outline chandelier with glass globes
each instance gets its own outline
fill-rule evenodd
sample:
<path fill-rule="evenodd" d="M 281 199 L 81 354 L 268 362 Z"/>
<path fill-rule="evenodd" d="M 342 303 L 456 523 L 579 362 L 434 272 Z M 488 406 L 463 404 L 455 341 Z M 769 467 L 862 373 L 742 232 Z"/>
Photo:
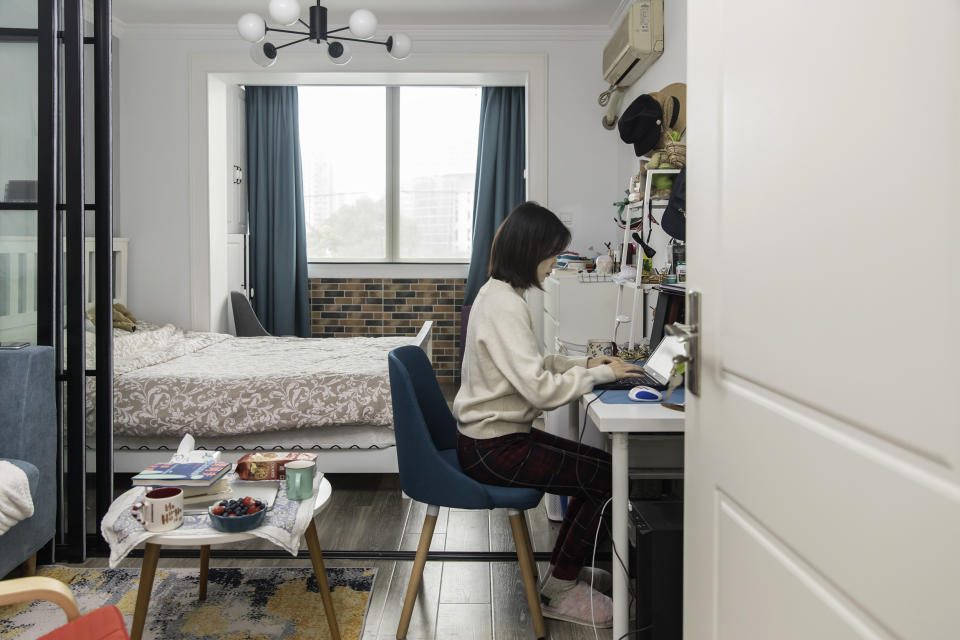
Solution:
<path fill-rule="evenodd" d="M 400 33 L 391 34 L 385 41 L 372 40 L 377 27 L 377 19 L 373 13 L 364 9 L 355 10 L 350 16 L 348 26 L 328 30 L 327 8 L 321 5 L 319 0 L 315 5 L 309 7 L 309 23 L 301 19 L 301 9 L 298 0 L 269 0 L 268 13 L 272 21 L 286 28 L 299 24 L 308 29 L 302 31 L 267 26 L 266 22 L 260 15 L 253 13 L 244 14 L 238 19 L 237 28 L 242 38 L 252 43 L 251 56 L 256 63 L 264 67 L 270 67 L 276 62 L 279 49 L 309 40 L 326 46 L 327 55 L 334 64 L 344 64 L 350 60 L 351 54 L 345 42 L 354 42 L 383 45 L 390 56 L 396 59 L 405 59 L 411 51 L 411 40 L 407 35 Z M 305 37 L 277 46 L 264 40 L 267 32 L 274 32 L 300 35 Z M 355 37 L 335 35 L 347 30 Z"/>

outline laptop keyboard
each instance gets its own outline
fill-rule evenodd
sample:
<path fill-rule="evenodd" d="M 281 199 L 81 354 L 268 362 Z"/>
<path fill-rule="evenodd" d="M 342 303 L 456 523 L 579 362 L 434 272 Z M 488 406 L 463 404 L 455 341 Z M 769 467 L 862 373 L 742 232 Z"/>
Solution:
<path fill-rule="evenodd" d="M 619 379 L 613 382 L 599 384 L 594 387 L 594 389 L 618 390 L 627 389 L 627 390 L 637 386 L 648 386 L 659 389 L 666 388 L 661 384 L 651 377 L 645 374 L 625 378 Z"/>

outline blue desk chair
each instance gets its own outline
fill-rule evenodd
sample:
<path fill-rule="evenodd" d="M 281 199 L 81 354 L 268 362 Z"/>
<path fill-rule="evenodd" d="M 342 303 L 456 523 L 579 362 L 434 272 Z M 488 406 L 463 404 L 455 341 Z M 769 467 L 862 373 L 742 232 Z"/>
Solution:
<path fill-rule="evenodd" d="M 406 636 L 440 506 L 464 509 L 484 509 L 507 508 L 536 637 L 542 639 L 547 637 L 537 589 L 537 571 L 524 511 L 540 504 L 544 493 L 535 489 L 501 487 L 479 483 L 463 473 L 456 455 L 457 424 L 448 407 L 426 354 L 418 347 L 411 345 L 393 349 L 388 356 L 395 433 L 401 485 L 404 492 L 413 499 L 428 505 L 396 635 L 398 640 L 403 640 Z"/>

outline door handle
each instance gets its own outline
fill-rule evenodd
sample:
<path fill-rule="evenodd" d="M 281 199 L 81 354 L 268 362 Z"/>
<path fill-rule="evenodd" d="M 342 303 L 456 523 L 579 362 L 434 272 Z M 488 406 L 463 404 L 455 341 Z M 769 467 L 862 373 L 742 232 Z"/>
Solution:
<path fill-rule="evenodd" d="M 685 354 L 676 356 L 673 360 L 675 364 L 686 363 L 687 387 L 692 394 L 699 396 L 700 390 L 700 334 L 699 330 L 700 324 L 700 291 L 689 291 L 687 297 L 687 308 L 686 317 L 689 323 L 685 324 L 676 322 L 665 326 L 666 333 L 677 338 L 685 348 Z"/>
<path fill-rule="evenodd" d="M 670 335 L 678 338 L 681 343 L 689 343 L 694 337 L 696 330 L 693 325 L 678 323 L 680 322 L 675 322 L 665 327 L 665 331 Z"/>

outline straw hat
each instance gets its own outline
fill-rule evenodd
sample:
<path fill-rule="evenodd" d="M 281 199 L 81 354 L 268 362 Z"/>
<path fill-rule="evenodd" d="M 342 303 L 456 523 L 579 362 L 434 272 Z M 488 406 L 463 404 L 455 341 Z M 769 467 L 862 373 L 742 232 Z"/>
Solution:
<path fill-rule="evenodd" d="M 679 82 L 668 85 L 659 91 L 648 94 L 661 106 L 663 116 L 661 125 L 662 135 L 655 149 L 665 148 L 668 137 L 668 130 L 678 131 L 683 136 L 686 128 L 686 83 Z"/>

